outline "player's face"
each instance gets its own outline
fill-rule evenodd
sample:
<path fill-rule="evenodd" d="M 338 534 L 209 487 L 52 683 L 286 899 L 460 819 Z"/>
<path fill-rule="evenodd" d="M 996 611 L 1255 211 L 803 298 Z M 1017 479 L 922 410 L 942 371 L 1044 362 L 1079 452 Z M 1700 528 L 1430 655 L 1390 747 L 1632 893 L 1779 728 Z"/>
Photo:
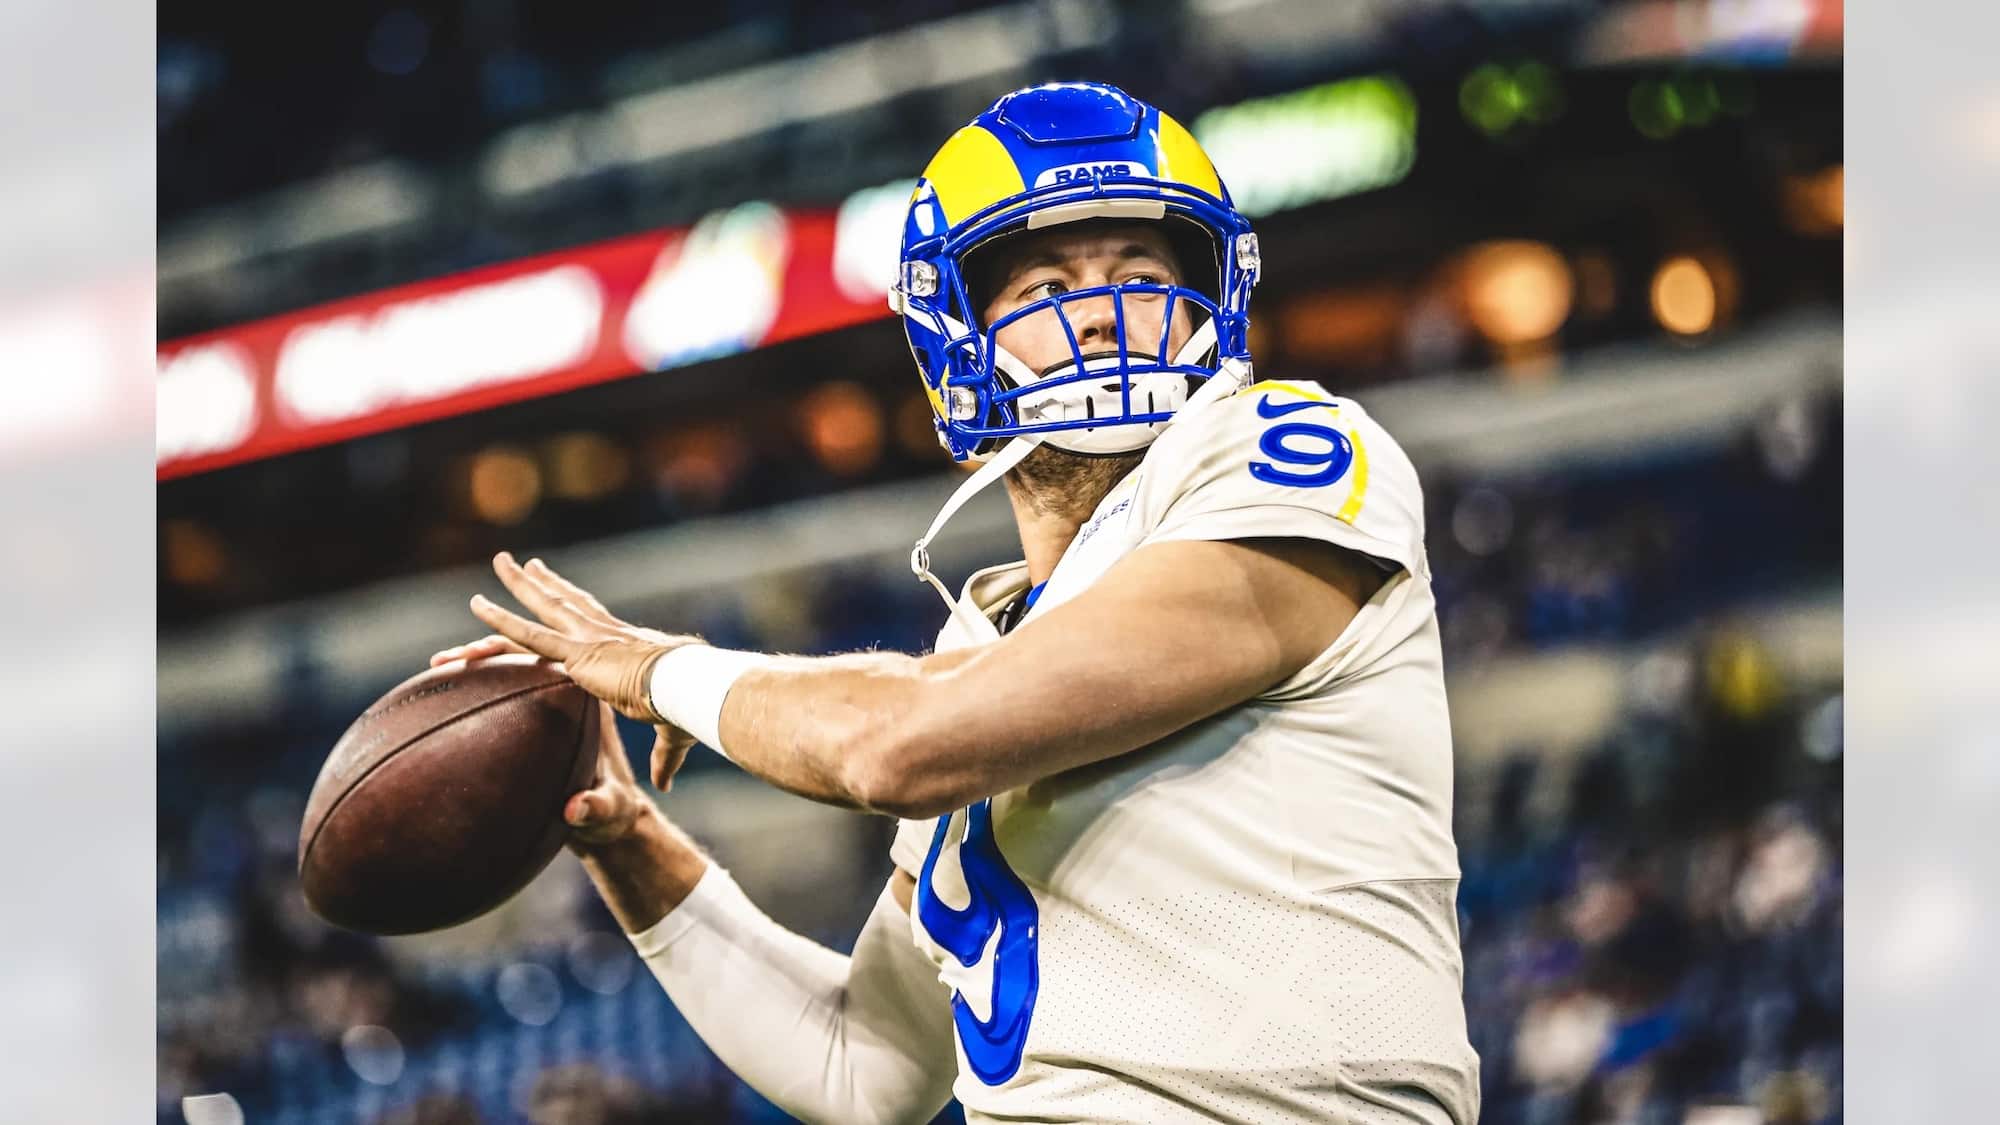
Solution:
<path fill-rule="evenodd" d="M 1001 265 L 983 316 L 986 324 L 1028 304 L 1068 291 L 1104 285 L 1180 283 L 1180 271 L 1167 239 L 1150 224 L 1136 223 L 1069 231 L 1058 229 L 1023 236 Z M 1119 343 L 1112 298 L 1107 295 L 1061 303 L 1061 318 L 1053 308 L 1030 314 L 996 332 L 996 343 L 1040 375 L 1072 363 L 1071 348 L 1061 320 L 1066 317 L 1084 358 L 1118 354 Z M 1158 293 L 1129 293 L 1124 296 L 1125 335 L 1132 358 L 1155 358 L 1167 299 Z M 1192 334 L 1192 320 L 1187 301 L 1175 301 L 1167 354 L 1174 355 Z"/>

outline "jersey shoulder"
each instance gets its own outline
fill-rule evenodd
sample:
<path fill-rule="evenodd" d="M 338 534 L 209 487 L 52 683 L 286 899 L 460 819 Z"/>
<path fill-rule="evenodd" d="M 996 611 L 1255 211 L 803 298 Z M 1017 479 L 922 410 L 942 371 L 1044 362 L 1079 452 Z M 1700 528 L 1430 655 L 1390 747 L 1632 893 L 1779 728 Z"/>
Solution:
<path fill-rule="evenodd" d="M 1142 467 L 1139 504 L 1153 538 L 1241 538 L 1282 535 L 1320 538 L 1397 563 L 1417 574 L 1427 574 L 1422 547 L 1424 533 L 1422 491 L 1414 468 L 1396 441 L 1358 403 L 1307 382 L 1266 379 L 1179 419 L 1155 442 Z"/>

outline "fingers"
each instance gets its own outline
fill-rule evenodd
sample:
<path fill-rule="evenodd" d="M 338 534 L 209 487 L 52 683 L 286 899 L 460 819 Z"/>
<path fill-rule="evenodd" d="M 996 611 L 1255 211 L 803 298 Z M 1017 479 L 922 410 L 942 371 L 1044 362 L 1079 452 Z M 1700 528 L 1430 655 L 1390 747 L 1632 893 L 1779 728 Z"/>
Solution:
<path fill-rule="evenodd" d="M 433 667 L 460 660 L 469 662 L 506 654 L 531 654 L 526 649 L 505 637 L 497 634 L 492 634 L 467 643 L 441 650 L 430 657 L 429 664 Z"/>
<path fill-rule="evenodd" d="M 570 831 L 569 845 L 586 854 L 592 848 L 627 838 L 648 802 L 634 791 L 600 787 L 586 790 L 573 795 L 564 805 L 563 818 Z"/>
<path fill-rule="evenodd" d="M 523 569 L 526 574 L 537 581 L 547 590 L 567 602 L 581 615 L 593 618 L 605 624 L 621 624 L 617 618 L 613 617 L 596 597 L 561 576 L 538 557 L 529 561 Z"/>
<path fill-rule="evenodd" d="M 614 822 L 619 818 L 621 811 L 615 798 L 603 790 L 594 788 L 581 791 L 573 795 L 564 807 L 564 821 L 573 828 L 588 829 Z"/>
<path fill-rule="evenodd" d="M 508 551 L 495 556 L 493 566 L 495 573 L 510 592 L 545 622 L 572 633 L 579 624 L 618 627 L 624 624 L 609 613 L 595 597 L 560 576 L 539 559 L 532 560 L 525 567 L 520 565 Z"/>
<path fill-rule="evenodd" d="M 577 607 L 557 591 L 521 567 L 509 552 L 501 552 L 493 559 L 493 570 L 505 588 L 524 606 L 543 621 L 565 631 L 574 631 L 577 626 L 591 620 L 579 612 Z"/>
<path fill-rule="evenodd" d="M 670 790 L 673 778 L 684 763 L 695 740 L 677 728 L 666 726 L 660 726 L 656 728 L 656 738 L 650 761 L 650 775 L 654 786 L 663 793 Z"/>
<path fill-rule="evenodd" d="M 470 602 L 471 612 L 494 631 L 528 651 L 553 660 L 568 661 L 584 648 L 583 644 L 547 626 L 523 618 L 479 595 L 475 595 Z"/>

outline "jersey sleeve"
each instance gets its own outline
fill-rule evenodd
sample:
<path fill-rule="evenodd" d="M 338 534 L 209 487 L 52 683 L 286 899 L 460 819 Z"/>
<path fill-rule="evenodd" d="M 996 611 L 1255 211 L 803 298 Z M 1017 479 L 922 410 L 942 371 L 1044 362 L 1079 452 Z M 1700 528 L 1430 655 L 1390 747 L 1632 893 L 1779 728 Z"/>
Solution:
<path fill-rule="evenodd" d="M 1167 430 L 1148 459 L 1134 504 L 1146 529 L 1140 542 L 1281 537 L 1316 539 L 1382 559 L 1427 580 L 1422 497 L 1414 467 L 1392 437 L 1357 404 L 1305 383 L 1261 382 L 1216 403 Z"/>

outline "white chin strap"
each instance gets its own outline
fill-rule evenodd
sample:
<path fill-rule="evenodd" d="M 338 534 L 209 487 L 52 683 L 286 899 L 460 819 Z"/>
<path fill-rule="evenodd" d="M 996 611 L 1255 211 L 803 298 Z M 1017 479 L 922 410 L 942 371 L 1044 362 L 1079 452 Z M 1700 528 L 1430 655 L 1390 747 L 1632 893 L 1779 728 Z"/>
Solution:
<path fill-rule="evenodd" d="M 911 571 L 937 591 L 953 615 L 971 615 L 969 624 L 990 626 L 975 608 L 957 599 L 929 569 L 928 547 L 951 518 L 978 493 L 1013 468 L 1044 441 L 1056 446 L 1053 433 L 1016 436 L 992 455 L 961 483 L 934 517 L 924 535 L 916 542 L 910 557 Z M 1183 376 L 1171 376 L 1184 390 L 1175 398 L 1184 398 L 1167 423 L 1108 427 L 1104 430 L 1137 430 L 1144 439 L 1127 448 L 1138 449 L 1150 443 L 1168 424 L 1188 417 L 1191 413 L 1252 383 L 1251 365 L 1245 360 L 1223 359 L 1215 372 L 1191 395 L 1186 395 Z M 1214 332 L 1211 323 L 1199 330 L 1175 356 L 1174 364 L 1190 363 L 1203 352 L 1189 350 L 1198 346 L 1204 350 L 1213 344 Z M 1002 349 L 996 357 L 996 364 L 1016 379 L 1026 367 Z M 1140 389 L 1135 385 L 1132 395 L 1137 402 Z M 1113 403 L 1118 401 L 1118 392 L 1112 391 Z M 1057 433 L 1092 432 L 1087 430 Z"/>
<path fill-rule="evenodd" d="M 937 591 L 953 614 L 969 612 L 977 616 L 976 609 L 962 609 L 960 603 L 929 569 L 928 545 L 941 531 L 950 518 L 979 492 L 1017 465 L 1040 444 L 1043 435 L 1026 435 L 1013 438 L 964 480 L 935 515 L 927 530 L 914 546 L 910 558 L 910 565 L 913 572 Z"/>

